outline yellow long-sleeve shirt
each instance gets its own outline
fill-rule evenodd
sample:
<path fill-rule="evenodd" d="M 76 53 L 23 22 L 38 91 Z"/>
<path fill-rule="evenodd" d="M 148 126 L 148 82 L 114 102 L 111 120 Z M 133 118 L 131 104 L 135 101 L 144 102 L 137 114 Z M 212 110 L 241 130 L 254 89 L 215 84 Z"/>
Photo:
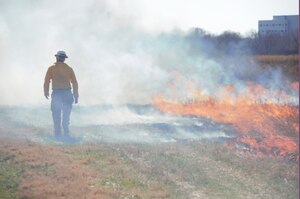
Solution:
<path fill-rule="evenodd" d="M 49 94 L 49 90 L 50 80 L 52 80 L 52 89 L 62 89 L 73 88 L 73 93 L 75 97 L 79 97 L 78 90 L 78 83 L 74 72 L 72 68 L 65 63 L 61 62 L 57 62 L 48 68 L 45 78 L 44 83 L 44 92 L 45 96 Z M 71 84 L 72 82 L 72 86 L 71 88 Z"/>

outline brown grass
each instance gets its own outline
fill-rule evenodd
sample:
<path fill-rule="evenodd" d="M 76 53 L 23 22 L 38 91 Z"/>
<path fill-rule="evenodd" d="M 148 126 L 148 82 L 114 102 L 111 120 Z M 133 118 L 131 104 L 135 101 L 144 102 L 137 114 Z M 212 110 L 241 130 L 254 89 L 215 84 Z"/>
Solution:
<path fill-rule="evenodd" d="M 298 55 L 256 55 L 258 56 L 254 56 L 254 60 L 259 62 L 266 63 L 298 63 L 298 59 L 299 59 Z"/>
<path fill-rule="evenodd" d="M 74 161 L 63 148 L 52 146 L 38 144 L 26 141 L 2 140 L 1 141 L 1 155 L 11 157 L 15 164 L 23 166 L 24 171 L 19 186 L 19 196 L 22 198 L 81 198 L 83 193 L 90 198 L 97 198 L 94 194 L 100 190 L 98 189 L 94 189 L 90 186 L 93 181 L 92 179 L 97 178 L 97 173 L 95 170 L 88 168 L 79 162 Z"/>
<path fill-rule="evenodd" d="M 293 81 L 300 81 L 298 80 L 299 74 L 299 56 L 297 55 L 259 55 L 253 57 L 253 60 L 266 69 L 271 68 L 281 68 L 284 73 Z"/>
<path fill-rule="evenodd" d="M 90 144 L 67 146 L 57 146 L 34 143 L 23 140 L 2 140 L 0 142 L 0 156 L 11 157 L 4 160 L 10 159 L 12 164 L 22 169 L 23 173 L 20 177 L 18 189 L 18 198 L 173 198 L 271 198 L 296 198 L 298 185 L 298 168 L 297 163 L 278 158 L 271 158 L 259 159 L 240 152 L 233 151 L 223 143 L 188 142 L 184 143 L 170 143 L 151 145 L 125 144 Z"/>

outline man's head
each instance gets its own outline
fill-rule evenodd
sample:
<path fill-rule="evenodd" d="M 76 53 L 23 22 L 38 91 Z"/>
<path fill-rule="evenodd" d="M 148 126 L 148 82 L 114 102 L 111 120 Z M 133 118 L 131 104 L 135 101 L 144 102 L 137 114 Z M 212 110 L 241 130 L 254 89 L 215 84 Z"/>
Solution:
<path fill-rule="evenodd" d="M 59 51 L 55 54 L 57 62 L 64 62 L 66 57 L 67 59 L 68 57 L 65 52 L 66 51 Z"/>

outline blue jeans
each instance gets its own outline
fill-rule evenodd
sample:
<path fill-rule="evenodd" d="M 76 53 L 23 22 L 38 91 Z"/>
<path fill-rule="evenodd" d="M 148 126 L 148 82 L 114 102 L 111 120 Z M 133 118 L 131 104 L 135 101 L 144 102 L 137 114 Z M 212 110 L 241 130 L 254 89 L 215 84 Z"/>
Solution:
<path fill-rule="evenodd" d="M 69 133 L 69 126 L 70 116 L 72 108 L 72 105 L 74 101 L 73 95 L 71 91 L 71 89 L 53 89 L 53 91 L 51 95 L 51 108 L 54 125 L 54 131 L 55 137 L 60 137 L 61 135 L 61 127 L 63 127 L 64 133 L 67 136 Z"/>

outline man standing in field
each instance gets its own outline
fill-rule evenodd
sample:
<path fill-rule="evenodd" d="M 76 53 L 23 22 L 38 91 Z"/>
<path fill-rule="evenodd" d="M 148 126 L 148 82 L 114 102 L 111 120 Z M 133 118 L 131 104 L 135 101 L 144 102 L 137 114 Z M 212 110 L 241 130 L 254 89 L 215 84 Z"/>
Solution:
<path fill-rule="evenodd" d="M 78 103 L 78 85 L 75 74 L 72 68 L 65 63 L 64 62 L 68 57 L 64 51 L 58 51 L 55 55 L 56 61 L 53 65 L 48 68 L 45 78 L 44 83 L 44 95 L 48 100 L 49 96 L 49 85 L 51 80 L 52 85 L 51 104 L 51 108 L 54 125 L 54 134 L 56 139 L 62 138 L 61 130 L 63 127 L 64 133 L 64 137 L 69 139 L 69 123 L 72 106 L 73 102 Z M 73 93 L 71 92 L 73 88 Z"/>

